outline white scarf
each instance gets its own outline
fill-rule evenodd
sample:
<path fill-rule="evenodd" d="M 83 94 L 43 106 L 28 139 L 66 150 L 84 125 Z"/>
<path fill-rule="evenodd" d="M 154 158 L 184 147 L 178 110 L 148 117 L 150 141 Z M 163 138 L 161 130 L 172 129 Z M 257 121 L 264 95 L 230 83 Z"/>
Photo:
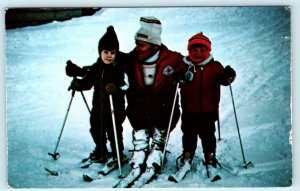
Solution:
<path fill-rule="evenodd" d="M 144 61 L 147 64 L 143 64 L 144 77 L 144 81 L 145 85 L 153 85 L 154 81 L 154 78 L 156 74 L 156 65 L 155 61 L 158 59 L 160 52 L 161 51 L 157 51 L 154 55 Z"/>
<path fill-rule="evenodd" d="M 148 63 L 152 63 L 156 61 L 158 59 L 160 52 L 161 51 L 157 51 L 153 56 L 145 60 L 144 62 Z"/>
<path fill-rule="evenodd" d="M 193 62 L 187 59 L 188 58 L 187 56 L 183 58 L 184 63 L 188 65 L 189 66 L 188 70 L 189 69 L 193 67 L 195 73 L 196 72 L 195 67 L 196 66 L 203 66 L 210 62 L 213 58 L 213 57 L 210 53 L 210 56 L 206 59 L 201 62 L 197 63 L 193 63 Z"/>

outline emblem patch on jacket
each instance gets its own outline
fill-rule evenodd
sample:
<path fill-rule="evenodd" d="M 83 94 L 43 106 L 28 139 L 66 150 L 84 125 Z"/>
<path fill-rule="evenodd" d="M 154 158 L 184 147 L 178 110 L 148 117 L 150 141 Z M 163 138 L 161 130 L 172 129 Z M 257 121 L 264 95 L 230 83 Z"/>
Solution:
<path fill-rule="evenodd" d="M 164 68 L 163 73 L 163 75 L 168 76 L 174 73 L 176 71 L 169 65 L 168 65 Z"/>

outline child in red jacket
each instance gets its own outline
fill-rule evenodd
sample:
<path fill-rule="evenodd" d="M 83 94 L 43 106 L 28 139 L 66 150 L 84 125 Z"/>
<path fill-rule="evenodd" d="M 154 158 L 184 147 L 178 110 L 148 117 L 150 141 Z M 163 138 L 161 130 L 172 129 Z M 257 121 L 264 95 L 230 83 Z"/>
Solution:
<path fill-rule="evenodd" d="M 191 165 L 197 146 L 197 141 L 198 137 L 201 139 L 204 156 L 205 165 L 211 165 L 216 167 L 217 162 L 215 154 L 216 150 L 215 126 L 215 122 L 218 118 L 218 113 L 220 98 L 220 85 L 228 85 L 235 80 L 236 72 L 229 66 L 223 67 L 221 63 L 214 60 L 213 56 L 210 54 L 211 50 L 211 41 L 200 32 L 189 39 L 187 48 L 189 55 L 183 58 L 184 62 L 189 66 L 188 76 L 194 78 L 190 81 L 186 82 L 181 89 L 182 125 L 183 138 L 182 136 L 183 153 L 179 158 L 180 163 L 188 162 Z"/>

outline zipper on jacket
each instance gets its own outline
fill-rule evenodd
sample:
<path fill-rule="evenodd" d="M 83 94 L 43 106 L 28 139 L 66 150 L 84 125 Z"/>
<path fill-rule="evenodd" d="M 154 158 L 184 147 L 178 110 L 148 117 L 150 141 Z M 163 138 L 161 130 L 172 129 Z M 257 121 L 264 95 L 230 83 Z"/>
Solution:
<path fill-rule="evenodd" d="M 201 65 L 200 68 L 200 111 L 203 112 L 203 110 L 204 102 L 203 104 L 204 100 L 203 97 L 204 93 L 203 90 L 204 92 L 203 81 L 203 76 L 204 72 L 203 71 L 204 69 Z"/>
<path fill-rule="evenodd" d="M 104 71 L 106 69 L 102 66 L 100 66 L 100 74 L 101 72 L 100 79 L 100 87 L 101 97 L 103 98 L 104 97 L 103 94 L 104 90 L 103 85 Z"/>
<path fill-rule="evenodd" d="M 104 92 L 102 85 L 103 87 L 103 81 L 104 71 L 104 67 L 100 65 L 100 71 L 99 71 L 101 75 L 100 76 L 100 80 L 99 84 L 100 86 L 99 91 L 100 89 L 100 96 L 99 94 L 100 98 L 100 128 L 103 129 L 103 118 L 104 110 L 104 106 L 103 102 L 104 102 L 103 96 L 104 98 L 103 90 Z M 101 130 L 99 135 L 102 139 L 105 135 L 105 133 L 104 135 L 103 130 Z M 103 144 L 102 141 L 100 146 L 101 148 L 105 147 L 105 145 L 101 145 Z M 97 144 L 96 146 L 98 146 Z"/>

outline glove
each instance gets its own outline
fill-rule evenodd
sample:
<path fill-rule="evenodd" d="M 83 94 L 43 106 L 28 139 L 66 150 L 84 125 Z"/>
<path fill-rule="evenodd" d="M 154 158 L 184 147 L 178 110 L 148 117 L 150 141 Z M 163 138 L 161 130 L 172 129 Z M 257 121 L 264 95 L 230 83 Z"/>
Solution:
<path fill-rule="evenodd" d="M 183 73 L 179 73 L 176 78 L 176 82 L 181 84 L 185 84 L 186 82 L 190 82 L 192 81 L 194 77 L 194 73 L 188 70 L 187 72 Z"/>
<path fill-rule="evenodd" d="M 185 74 L 185 81 L 190 82 L 194 79 L 194 73 L 192 71 L 188 70 Z"/>
<path fill-rule="evenodd" d="M 91 71 L 92 66 L 83 66 L 82 69 L 85 73 L 85 74 L 89 72 L 90 71 Z"/>
<path fill-rule="evenodd" d="M 69 60 L 68 62 L 67 60 L 67 64 L 65 70 L 66 70 L 66 74 L 70 77 L 82 76 L 86 75 L 86 69 L 83 69 L 78 66 L 77 65 L 73 63 Z"/>
<path fill-rule="evenodd" d="M 68 91 L 71 90 L 78 90 L 80 85 L 79 86 L 79 81 L 77 79 L 73 79 L 68 89 Z"/>
<path fill-rule="evenodd" d="M 182 84 L 184 84 L 186 80 L 185 78 L 185 74 L 183 73 L 179 73 L 176 78 L 176 82 Z"/>
<path fill-rule="evenodd" d="M 231 83 L 235 80 L 236 74 L 236 73 L 228 64 L 224 69 L 223 75 L 225 79 Z"/>
<path fill-rule="evenodd" d="M 105 88 L 107 92 L 111 94 L 116 93 L 118 89 L 116 85 L 114 83 L 110 83 L 106 85 Z"/>

